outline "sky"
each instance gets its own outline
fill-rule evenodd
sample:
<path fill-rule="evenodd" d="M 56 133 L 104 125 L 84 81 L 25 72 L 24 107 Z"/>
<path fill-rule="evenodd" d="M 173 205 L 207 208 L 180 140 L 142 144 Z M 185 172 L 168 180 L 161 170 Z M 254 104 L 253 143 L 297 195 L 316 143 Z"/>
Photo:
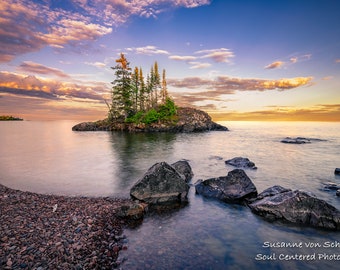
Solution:
<path fill-rule="evenodd" d="M 105 101 L 110 102 L 111 82 L 115 79 L 113 70 L 120 53 L 124 53 L 132 68 L 141 67 L 147 74 L 156 60 L 160 70 L 165 69 L 169 94 L 173 97 L 177 105 L 193 107 L 207 111 L 215 120 L 304 121 L 340 121 L 340 0 L 288 0 L 282 1 L 258 0 L 0 0 L 0 115 L 11 115 L 30 120 L 96 120 L 106 118 L 108 109 Z"/>

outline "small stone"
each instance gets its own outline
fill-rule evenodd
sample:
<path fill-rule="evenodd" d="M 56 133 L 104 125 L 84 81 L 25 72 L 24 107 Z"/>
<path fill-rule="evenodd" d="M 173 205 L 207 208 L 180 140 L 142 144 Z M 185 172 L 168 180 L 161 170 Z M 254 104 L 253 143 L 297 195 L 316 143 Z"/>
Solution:
<path fill-rule="evenodd" d="M 9 267 L 11 267 L 13 263 L 10 257 L 7 261 L 6 265 Z"/>

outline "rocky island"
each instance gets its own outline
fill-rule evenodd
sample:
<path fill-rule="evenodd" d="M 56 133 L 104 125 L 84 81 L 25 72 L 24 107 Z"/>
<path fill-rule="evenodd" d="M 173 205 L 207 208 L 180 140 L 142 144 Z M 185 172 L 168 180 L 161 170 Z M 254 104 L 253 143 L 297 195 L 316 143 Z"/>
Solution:
<path fill-rule="evenodd" d="M 216 123 L 212 121 L 211 117 L 205 112 L 197 109 L 185 107 L 181 107 L 177 109 L 177 115 L 173 120 L 169 120 L 159 121 L 148 124 L 140 122 L 140 123 L 117 122 L 111 121 L 108 118 L 106 119 L 93 122 L 84 122 L 73 126 L 72 131 L 116 131 L 139 132 L 167 132 L 178 133 L 182 132 L 186 133 L 191 132 L 214 131 L 228 131 L 228 128 Z"/>

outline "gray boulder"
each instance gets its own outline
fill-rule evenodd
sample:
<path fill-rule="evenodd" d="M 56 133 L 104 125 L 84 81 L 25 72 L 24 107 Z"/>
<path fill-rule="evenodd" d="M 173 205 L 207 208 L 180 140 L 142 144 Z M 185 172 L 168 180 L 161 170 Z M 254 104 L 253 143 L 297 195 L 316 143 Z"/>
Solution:
<path fill-rule="evenodd" d="M 185 179 L 185 180 L 187 183 L 192 179 L 193 175 L 194 175 L 191 167 L 188 161 L 184 160 L 180 160 L 170 165 L 174 168 L 181 174 L 184 175 Z"/>
<path fill-rule="evenodd" d="M 259 195 L 257 200 L 250 204 L 249 206 L 253 213 L 263 217 L 268 220 L 272 221 L 279 220 L 297 224 L 335 230 L 340 230 L 340 211 L 333 206 L 322 200 L 317 198 L 310 194 L 299 190 L 293 191 L 277 186 L 275 186 L 266 190 Z"/>
<path fill-rule="evenodd" d="M 165 162 L 161 162 L 153 165 L 137 183 L 131 188 L 130 193 L 131 197 L 140 201 L 145 202 L 151 204 L 157 204 L 176 203 L 187 202 L 187 197 L 189 186 L 185 181 L 185 177 L 176 170 L 176 169 Z"/>
<path fill-rule="evenodd" d="M 246 168 L 257 169 L 254 162 L 251 161 L 247 158 L 240 157 L 236 157 L 225 161 L 226 164 L 231 165 L 238 168 Z"/>
<path fill-rule="evenodd" d="M 235 169 L 229 172 L 227 176 L 222 176 L 217 178 L 213 178 L 205 180 L 198 180 L 195 184 L 196 193 L 206 197 L 214 198 L 225 202 L 232 203 L 244 203 L 246 200 L 257 196 L 257 191 L 255 186 L 250 179 L 242 169 Z"/>

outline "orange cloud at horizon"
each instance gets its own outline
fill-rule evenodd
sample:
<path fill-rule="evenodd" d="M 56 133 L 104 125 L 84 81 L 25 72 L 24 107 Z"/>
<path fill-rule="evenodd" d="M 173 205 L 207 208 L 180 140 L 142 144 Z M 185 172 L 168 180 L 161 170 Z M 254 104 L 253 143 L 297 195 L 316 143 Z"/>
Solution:
<path fill-rule="evenodd" d="M 321 104 L 308 108 L 304 108 L 272 109 L 259 111 L 241 112 L 211 112 L 210 114 L 214 121 L 309 121 L 332 122 L 340 122 L 340 104 Z"/>

